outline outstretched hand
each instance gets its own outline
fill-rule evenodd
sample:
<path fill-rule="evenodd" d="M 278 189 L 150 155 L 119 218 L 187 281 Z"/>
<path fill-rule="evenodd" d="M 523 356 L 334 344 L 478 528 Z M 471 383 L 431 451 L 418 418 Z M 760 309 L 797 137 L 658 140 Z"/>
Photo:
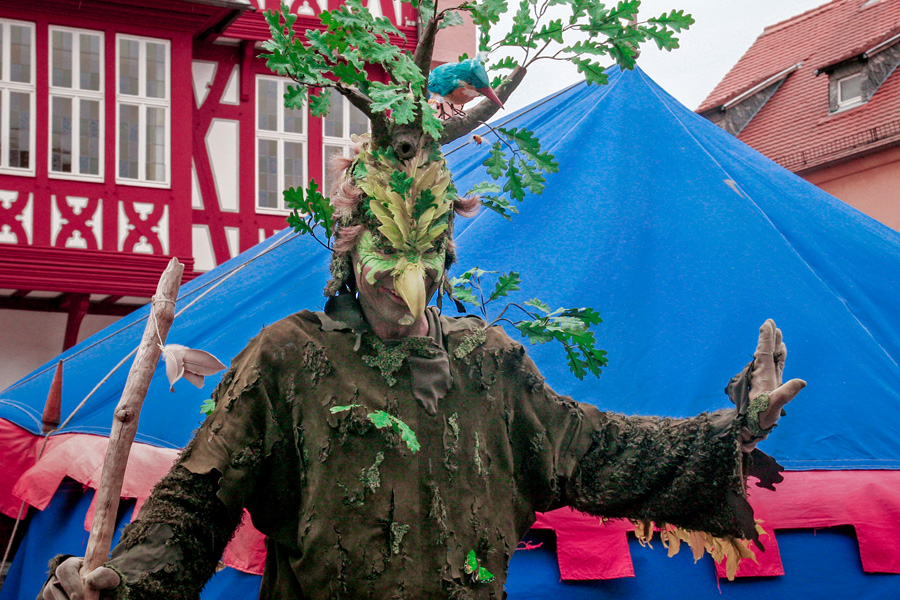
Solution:
<path fill-rule="evenodd" d="M 783 374 L 787 350 L 783 340 L 781 331 L 772 319 L 768 319 L 760 328 L 758 344 L 754 357 L 750 390 L 750 404 L 746 425 L 742 427 L 742 446 L 745 451 L 752 451 L 760 440 L 764 439 L 776 424 L 782 414 L 783 407 L 789 402 L 807 385 L 803 379 L 792 379 L 786 383 L 782 383 Z"/>
<path fill-rule="evenodd" d="M 84 596 L 84 586 L 80 572 L 83 561 L 82 557 L 69 557 L 58 566 L 43 589 L 38 600 L 81 600 Z M 86 583 L 92 588 L 100 590 L 112 589 L 118 586 L 121 582 L 119 575 L 112 569 L 100 566 L 89 573 L 86 578 Z"/>

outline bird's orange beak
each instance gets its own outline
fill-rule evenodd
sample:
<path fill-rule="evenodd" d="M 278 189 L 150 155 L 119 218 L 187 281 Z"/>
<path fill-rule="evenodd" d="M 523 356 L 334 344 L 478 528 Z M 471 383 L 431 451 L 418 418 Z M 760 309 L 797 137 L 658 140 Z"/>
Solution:
<path fill-rule="evenodd" d="M 483 95 L 488 98 L 496 104 L 501 108 L 505 108 L 503 104 L 492 88 L 489 85 L 484 87 L 476 90 Z"/>

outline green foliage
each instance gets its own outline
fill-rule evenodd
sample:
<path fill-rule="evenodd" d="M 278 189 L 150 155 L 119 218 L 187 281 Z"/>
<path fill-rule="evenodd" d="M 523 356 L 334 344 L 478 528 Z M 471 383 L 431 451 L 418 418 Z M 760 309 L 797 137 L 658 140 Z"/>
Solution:
<path fill-rule="evenodd" d="M 401 171 L 392 171 L 390 179 L 390 183 L 391 189 L 400 195 L 405 196 L 414 182 L 412 177 Z"/>
<path fill-rule="evenodd" d="M 599 377 L 602 368 L 607 365 L 606 352 L 595 347 L 596 341 L 591 326 L 603 322 L 598 313 L 591 308 L 559 308 L 553 311 L 544 302 L 534 299 L 524 304 L 536 311 L 525 311 L 533 318 L 515 324 L 516 328 L 533 343 L 540 344 L 555 340 L 562 343 L 566 351 L 568 367 L 581 380 L 589 372 Z"/>
<path fill-rule="evenodd" d="M 309 93 L 310 109 L 312 115 L 316 117 L 321 117 L 327 114 L 331 105 L 331 96 L 326 89 L 318 94 Z"/>
<path fill-rule="evenodd" d="M 518 284 L 522 282 L 519 277 L 519 274 L 514 271 L 500 276 L 494 290 L 489 297 L 487 302 L 490 302 L 499 298 L 508 296 L 509 292 L 519 290 Z"/>
<path fill-rule="evenodd" d="M 480 199 L 482 205 L 496 212 L 508 220 L 511 220 L 512 215 L 518 213 L 518 208 L 509 201 L 505 196 L 497 195 L 501 190 L 501 186 L 497 184 L 489 182 L 482 182 L 472 187 L 465 195 L 470 196 L 477 195 Z"/>
<path fill-rule="evenodd" d="M 381 429 L 389 428 L 399 435 L 401 439 L 407 446 L 410 451 L 414 453 L 419 451 L 421 447 L 413 430 L 404 422 L 398 418 L 382 410 L 367 413 L 366 417 L 376 428 Z M 360 404 L 334 406 L 330 408 L 330 413 L 335 414 L 348 411 L 354 408 L 363 408 Z"/>
<path fill-rule="evenodd" d="M 216 404 L 214 400 L 210 398 L 203 400 L 200 409 L 200 413 L 209 416 L 214 411 Z"/>
<path fill-rule="evenodd" d="M 450 11 L 445 13 L 444 17 L 438 25 L 439 29 L 462 25 L 464 24 L 464 20 L 462 16 L 459 12 L 454 11 Z"/>
<path fill-rule="evenodd" d="M 371 112 L 391 111 L 391 119 L 398 124 L 412 123 L 421 112 L 426 132 L 437 139 L 443 127 L 433 114 L 433 110 L 426 102 L 425 77 L 415 64 L 411 55 L 390 42 L 390 36 L 402 36 L 401 32 L 384 17 L 376 18 L 362 6 L 362 0 L 348 0 L 337 8 L 319 13 L 324 30 L 310 29 L 299 35 L 293 30 L 297 18 L 283 4 L 281 11 L 266 11 L 265 16 L 272 38 L 263 44 L 268 69 L 294 80 L 298 85 L 289 87 L 286 99 L 290 106 L 300 107 L 307 96 L 306 89 L 316 87 L 358 91 L 366 94 L 371 101 Z M 326 94 L 309 95 L 310 107 L 314 115 L 321 116 L 327 112 L 330 100 Z M 389 82 L 369 81 L 366 68 L 371 65 L 379 65 L 389 74 Z M 450 25 L 461 22 L 460 14 L 448 13 L 443 20 Z"/>
<path fill-rule="evenodd" d="M 324 231 L 326 238 L 331 238 L 333 231 L 333 215 L 334 209 L 328 201 L 318 190 L 318 184 L 311 180 L 305 194 L 303 188 L 287 188 L 283 193 L 286 205 L 291 211 L 287 218 L 287 224 L 299 233 L 309 233 L 315 237 L 314 228 L 321 227 Z"/>
<path fill-rule="evenodd" d="M 552 154 L 542 151 L 539 141 L 532 131 L 518 128 L 491 129 L 500 139 L 492 145 L 488 158 L 483 162 L 489 176 L 496 180 L 505 175 L 506 180 L 502 188 L 514 201 L 523 201 L 527 191 L 539 195 L 544 191 L 546 180 L 542 173 L 556 173 L 559 166 Z M 510 201 L 502 197 L 489 196 L 482 198 L 482 204 L 508 219 L 518 211 Z M 510 155 L 506 154 L 506 149 L 511 151 Z"/>
<path fill-rule="evenodd" d="M 377 411 L 367 415 L 367 417 L 377 428 L 382 429 L 388 427 L 398 433 L 411 452 L 415 453 L 421 449 L 421 447 L 413 430 L 404 422 L 398 418 L 384 411 Z"/>
<path fill-rule="evenodd" d="M 506 169 L 506 154 L 500 141 L 497 141 L 492 145 L 489 158 L 484 161 L 483 165 L 487 167 L 487 173 L 495 180 L 502 176 Z"/>
<path fill-rule="evenodd" d="M 588 372 L 599 377 L 601 370 L 607 363 L 605 351 L 596 348 L 596 341 L 592 327 L 603 322 L 599 315 L 593 308 L 560 308 L 553 310 L 545 303 L 536 298 L 522 304 L 508 303 L 490 323 L 487 327 L 501 321 L 511 324 L 532 344 L 540 344 L 555 341 L 563 346 L 569 368 L 576 377 L 583 379 Z M 483 317 L 488 320 L 488 304 L 519 290 L 521 282 L 519 274 L 515 272 L 500 275 L 496 272 L 483 270 L 475 267 L 452 279 L 451 284 L 454 297 L 463 302 L 478 307 Z M 484 291 L 489 282 L 482 280 L 495 278 L 494 291 L 485 300 Z M 506 316 L 512 308 L 525 316 L 521 319 L 514 320 Z"/>
<path fill-rule="evenodd" d="M 585 59 L 576 58 L 578 59 L 573 59 L 573 63 L 577 65 L 579 72 L 583 73 L 588 84 L 605 85 L 608 81 L 608 77 L 605 72 L 605 68 L 598 63 Z"/>
<path fill-rule="evenodd" d="M 471 550 L 468 554 L 464 566 L 464 570 L 468 575 L 472 576 L 473 580 L 480 583 L 489 583 L 495 580 L 495 575 L 479 564 L 475 550 Z"/>
<path fill-rule="evenodd" d="M 491 41 L 490 28 L 494 12 L 502 8 L 496 3 L 465 3 L 459 8 L 469 10 L 475 22 L 482 30 L 480 44 L 483 51 L 501 51 L 491 69 L 510 69 L 519 64 L 527 68 L 536 60 L 549 59 L 574 62 L 590 83 L 605 84 L 604 67 L 589 59 L 585 55 L 602 55 L 610 57 L 623 68 L 630 69 L 635 65 L 636 50 L 640 44 L 652 40 L 661 48 L 669 50 L 679 47 L 676 35 L 694 23 L 693 18 L 682 10 L 672 10 L 642 22 L 637 19 L 641 0 L 624 0 L 608 6 L 599 0 L 520 0 L 509 31 L 501 40 Z M 567 18 L 559 18 L 559 12 L 548 8 L 565 5 L 569 9 Z M 573 36 L 579 39 L 574 44 L 569 41 Z"/>

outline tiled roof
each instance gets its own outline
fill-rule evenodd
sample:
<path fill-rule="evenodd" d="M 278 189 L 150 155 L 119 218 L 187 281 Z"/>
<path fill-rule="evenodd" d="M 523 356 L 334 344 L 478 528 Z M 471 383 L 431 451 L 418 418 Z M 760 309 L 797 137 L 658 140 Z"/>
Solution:
<path fill-rule="evenodd" d="M 828 74 L 815 75 L 815 71 L 857 56 L 900 33 L 900 0 L 836 0 L 767 28 L 696 111 L 701 113 L 722 105 L 794 64 L 802 62 L 802 66 L 787 77 L 783 84 L 738 135 L 741 140 L 793 170 L 797 170 L 834 159 L 838 155 L 852 154 L 854 147 L 883 142 L 886 135 L 900 139 L 900 69 L 894 71 L 865 105 L 829 115 Z M 876 127 L 883 135 L 867 132 Z"/>

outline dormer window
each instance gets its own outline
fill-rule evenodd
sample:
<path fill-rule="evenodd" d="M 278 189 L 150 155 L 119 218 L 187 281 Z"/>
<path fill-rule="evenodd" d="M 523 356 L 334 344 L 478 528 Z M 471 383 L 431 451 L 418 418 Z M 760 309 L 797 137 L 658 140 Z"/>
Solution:
<path fill-rule="evenodd" d="M 864 102 L 863 91 L 863 73 L 856 73 L 836 80 L 837 94 L 837 103 L 839 110 L 860 104 Z"/>
<path fill-rule="evenodd" d="M 817 70 L 817 74 L 823 72 L 828 73 L 829 83 L 829 113 L 834 114 L 855 108 L 866 103 L 871 95 L 871 91 L 874 87 L 869 80 L 870 71 L 868 63 L 857 58 L 826 69 Z"/>

